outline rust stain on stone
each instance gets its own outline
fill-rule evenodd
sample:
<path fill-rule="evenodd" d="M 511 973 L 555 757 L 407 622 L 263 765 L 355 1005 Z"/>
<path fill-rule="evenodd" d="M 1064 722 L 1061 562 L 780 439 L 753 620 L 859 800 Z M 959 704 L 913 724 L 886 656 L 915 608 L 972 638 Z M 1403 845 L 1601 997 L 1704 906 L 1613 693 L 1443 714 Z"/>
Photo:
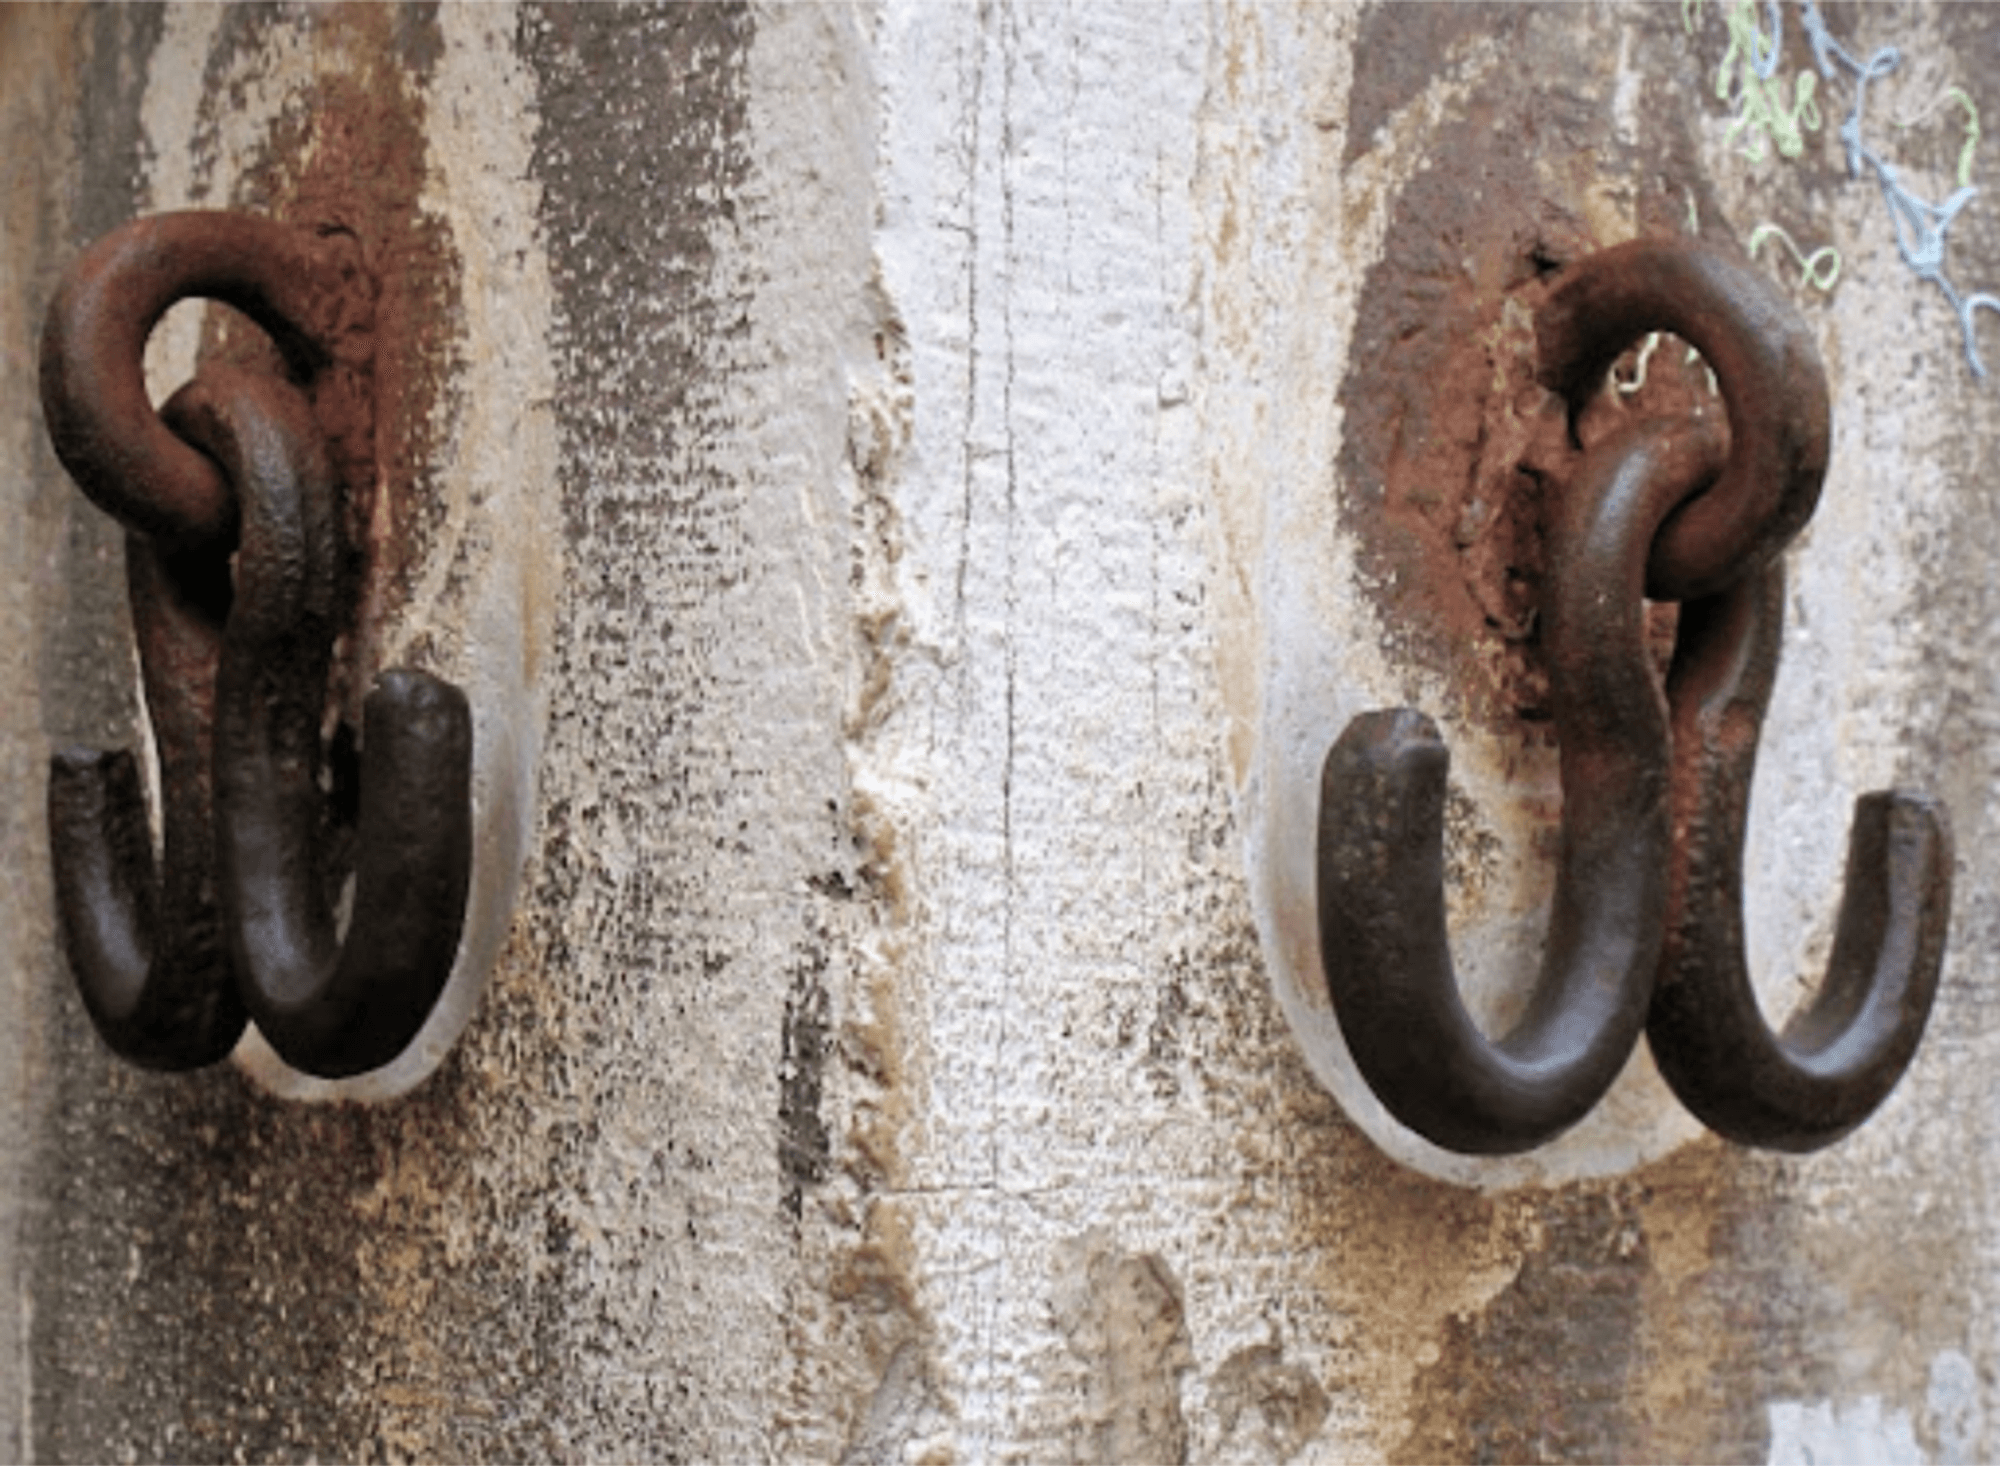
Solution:
<path fill-rule="evenodd" d="M 1532 314 L 1546 275 L 1591 245 L 1578 219 L 1539 196 L 1532 170 L 1495 117 L 1485 115 L 1439 140 L 1435 162 L 1403 190 L 1387 234 L 1384 258 L 1371 272 L 1356 324 L 1354 363 L 1340 395 L 1348 413 L 1341 459 L 1344 521 L 1360 540 L 1362 577 L 1395 641 L 1392 652 L 1442 671 L 1476 716 L 1534 743 L 1550 715 L 1536 623 L 1543 569 L 1540 521 L 1544 474 L 1529 451 L 1559 417 L 1559 408 L 1533 380 Z"/>
<path fill-rule="evenodd" d="M 356 412 L 373 417 L 346 456 L 347 534 L 355 553 L 356 637 L 344 648 L 340 669 L 351 716 L 380 662 L 379 632 L 406 600 L 410 583 L 439 540 L 448 512 L 440 455 L 449 447 L 458 406 L 450 387 L 464 337 L 457 308 L 463 266 L 446 220 L 425 210 L 420 199 L 429 173 L 425 88 L 443 42 L 428 8 L 336 3 L 309 12 L 309 43 L 320 63 L 286 104 L 235 180 L 227 206 L 354 237 L 375 284 L 373 373 Z M 211 309 L 204 328 L 204 353 L 259 357 L 269 349 L 256 332 L 240 328 L 232 312 Z M 229 51 L 252 56 L 267 45 L 274 15 L 257 11 L 222 27 L 210 74 L 215 74 Z M 228 94 L 213 89 L 202 99 L 206 118 L 231 102 Z"/>
<path fill-rule="evenodd" d="M 1960 1239 L 1915 1228 L 1885 1252 L 1867 1221 L 1824 1214 L 1858 1200 L 1842 1184 L 1826 1195 L 1806 1190 L 1813 1163 L 1741 1149 L 1706 1136 L 1625 1177 L 1489 1194 L 1433 1182 L 1381 1155 L 1335 1109 L 1300 1088 L 1265 1116 L 1273 1129 L 1294 1134 L 1296 1257 L 1318 1259 L 1310 1276 L 1354 1343 L 1326 1385 L 1331 1396 L 1367 1400 L 1381 1454 L 1392 1461 L 1749 1460 L 1767 1453 L 1770 1401 L 1852 1396 L 1857 1377 L 1891 1398 L 1922 1400 L 1932 1354 L 1966 1336 L 1965 1288 L 1935 1286 L 1960 1272 Z"/>
<path fill-rule="evenodd" d="M 1562 265 L 1662 218 L 1658 199 L 1639 204 L 1631 175 L 1651 165 L 1650 193 L 1667 195 L 1663 173 L 1680 161 L 1665 139 L 1655 140 L 1644 163 L 1621 156 L 1607 106 L 1566 89 L 1528 84 L 1516 68 L 1492 72 L 1432 141 L 1424 166 L 1394 198 L 1380 258 L 1361 292 L 1350 369 L 1339 394 L 1347 413 L 1340 464 L 1343 522 L 1359 541 L 1361 579 L 1389 631 L 1392 657 L 1439 673 L 1470 718 L 1525 750 L 1549 746 L 1551 713 L 1538 621 L 1544 573 L 1542 506 L 1573 459 L 1561 405 L 1534 381 L 1533 312 Z M 1631 392 L 1610 391 L 1580 426 L 1585 443 L 1631 415 L 1707 410 L 1701 369 L 1670 343 L 1650 349 L 1642 369 L 1637 348 L 1618 367 Z M 1539 73 L 1586 89 L 1617 42 L 1575 25 L 1508 26 L 1504 40 L 1537 53 Z M 1461 30 L 1418 7 L 1383 7 L 1370 17 L 1377 46 L 1435 73 Z M 1381 101 L 1374 81 L 1351 98 L 1350 138 L 1366 135 Z"/>
<path fill-rule="evenodd" d="M 1382 1455 L 1397 1462 L 1736 1459 L 1760 1452 L 1764 1401 L 1791 1389 L 1798 1373 L 1770 1351 L 1777 1339 L 1803 1340 L 1795 1307 L 1802 1290 L 1783 1243 L 1782 1164 L 1705 1139 L 1629 1176 L 1553 1188 L 1482 1194 L 1430 1180 L 1381 1155 L 1330 1104 L 1310 1130 L 1321 1150 L 1304 1176 L 1299 1252 L 1323 1258 L 1313 1277 L 1358 1344 L 1329 1386 L 1334 1399 L 1350 1392 L 1370 1403 Z"/>
<path fill-rule="evenodd" d="M 1632 1369 L 1639 1297 L 1649 1265 L 1645 1243 L 1627 1199 L 1606 1188 L 1576 1187 L 1539 1198 L 1527 1214 L 1532 1223 L 1518 1273 L 1509 1285 L 1479 1312 L 1447 1314 L 1433 1343 L 1432 1360 L 1415 1379 L 1411 1431 L 1390 1455 L 1398 1463 L 1461 1460 L 1617 1460 L 1626 1456 L 1624 1396 Z"/>
<path fill-rule="evenodd" d="M 1560 411 L 1533 382 L 1532 310 L 1562 263 L 1634 233 L 1684 229 L 1688 198 L 1708 204 L 1683 121 L 1648 112 L 1640 138 L 1614 133 L 1612 57 L 1667 71 L 1674 16 L 1509 15 L 1496 39 L 1536 65 L 1494 67 L 1428 142 L 1423 165 L 1390 203 L 1382 253 L 1363 287 L 1346 380 L 1339 508 L 1397 662 L 1429 673 L 1451 690 L 1456 714 L 1491 731 L 1524 762 L 1547 755 L 1548 713 L 1537 617 L 1543 571 L 1541 509 L 1575 452 Z M 1323 1148 L 1296 1171 L 1300 1252 L 1321 1257 L 1314 1282 L 1363 1343 L 1330 1391 L 1368 1399 L 1381 1451 L 1395 1461 L 1737 1458 L 1762 1452 L 1763 1402 L 1789 1389 L 1804 1331 L 1800 1288 L 1781 1235 L 1788 1226 L 1783 1164 L 1704 1139 L 1622 1178 L 1495 1194 L 1433 1182 L 1383 1156 L 1333 1107 L 1298 1098 L 1273 1124 L 1296 1124 Z M 1473 18 L 1384 5 L 1366 19 L 1348 122 L 1350 156 L 1447 66 Z M 1660 339 L 1641 368 L 1636 349 L 1614 368 L 1626 390 L 1607 390 L 1576 427 L 1586 444 L 1633 416 L 1710 411 L 1706 374 L 1675 341 Z M 1454 880 L 1477 884 L 1494 843 L 1473 808 L 1454 809 Z M 1665 649 L 1671 610 L 1656 615 L 1655 642 Z M 1372 77 L 1365 63 L 1375 54 L 1397 58 Z M 1552 836 L 1560 809 L 1543 811 Z"/>

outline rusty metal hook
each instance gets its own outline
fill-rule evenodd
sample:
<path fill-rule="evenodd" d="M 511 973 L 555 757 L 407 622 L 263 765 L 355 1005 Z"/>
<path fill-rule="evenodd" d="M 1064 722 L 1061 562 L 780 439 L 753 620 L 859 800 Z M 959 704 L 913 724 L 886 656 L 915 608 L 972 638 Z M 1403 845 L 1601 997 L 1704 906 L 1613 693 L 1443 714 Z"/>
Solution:
<path fill-rule="evenodd" d="M 1884 1099 L 1914 1057 L 1935 994 L 1948 925 L 1952 856 L 1949 822 L 1940 803 L 1907 791 L 1881 791 L 1858 800 L 1833 954 L 1818 996 L 1777 1036 L 1762 1018 L 1743 958 L 1742 853 L 1757 744 L 1781 649 L 1784 575 L 1778 555 L 1815 509 L 1827 461 L 1831 409 L 1824 372 L 1806 326 L 1766 279 L 1722 255 L 1668 242 L 1638 241 L 1592 255 L 1572 266 L 1535 319 L 1544 382 L 1580 407 L 1616 354 L 1646 331 L 1672 330 L 1699 348 L 1717 374 L 1733 428 L 1728 460 L 1714 485 L 1671 516 L 1653 545 L 1647 594 L 1684 601 L 1669 685 L 1673 722 L 1673 851 L 1662 959 L 1646 1033 L 1657 1063 L 1679 1098 L 1713 1130 L 1741 1143 L 1802 1152 L 1829 1144 L 1862 1122 Z"/>
<path fill-rule="evenodd" d="M 366 421 L 351 399 L 373 303 L 353 241 L 227 213 L 183 213 L 136 220 L 104 236 L 65 271 L 45 321 L 40 365 L 44 414 L 58 456 L 87 495 L 126 524 L 128 586 L 145 696 L 160 763 L 164 860 L 156 869 L 137 765 L 130 754 L 68 749 L 52 759 L 48 805 L 57 905 L 73 969 L 92 1021 L 115 1053 L 152 1068 L 185 1069 L 214 1062 L 232 1049 L 247 1020 L 229 968 L 215 893 L 212 769 L 215 679 L 230 596 L 229 559 L 235 540 L 235 504 L 216 465 L 177 434 L 186 426 L 173 402 L 155 414 L 143 384 L 142 353 L 148 335 L 168 306 L 187 296 L 207 295 L 242 308 L 272 336 L 293 372 L 323 394 L 329 419 Z"/>
<path fill-rule="evenodd" d="M 164 860 L 157 869 L 136 760 L 129 751 L 66 750 L 51 759 L 48 808 L 57 909 L 73 971 L 92 1022 L 113 1052 L 148 1068 L 179 1070 L 205 1066 L 226 1056 L 243 1032 L 247 1016 L 230 977 L 213 882 L 212 760 L 213 688 L 229 594 L 228 553 L 201 550 L 167 557 L 145 536 L 128 535 L 125 556 L 146 699 L 161 771 Z"/>
<path fill-rule="evenodd" d="M 1674 753 L 1671 800 L 1676 834 L 1662 959 L 1646 1033 L 1658 1067 L 1678 1097 L 1710 1128 L 1740 1143 L 1803 1153 L 1833 1143 L 1856 1127 L 1883 1101 L 1910 1064 L 1927 1023 L 1945 950 L 1953 872 L 1953 845 L 1945 807 L 1909 791 L 1876 791 L 1857 799 L 1843 893 L 1828 970 L 1816 997 L 1776 1035 L 1761 1013 L 1743 954 L 1742 866 L 1751 781 L 1763 718 L 1776 680 L 1785 596 L 1782 561 L 1720 596 L 1683 606 L 1669 684 Z"/>
<path fill-rule="evenodd" d="M 322 859 L 321 724 L 336 628 L 338 542 L 334 481 L 323 442 L 301 393 L 276 378 L 215 368 L 198 377 L 176 398 L 185 435 L 211 456 L 235 490 L 241 527 L 235 596 L 225 629 L 216 686 L 215 804 L 218 887 L 237 983 L 259 1031 L 293 1067 L 330 1079 L 363 1072 L 394 1059 L 418 1032 L 443 988 L 456 954 L 469 882 L 471 718 L 461 691 L 423 672 L 386 672 L 365 702 L 354 898 L 347 934 L 341 937 Z"/>
<path fill-rule="evenodd" d="M 1778 1036 L 1764 1022 L 1742 960 L 1742 847 L 1757 740 L 1781 648 L 1784 583 L 1779 553 L 1816 507 L 1826 463 L 1831 416 L 1824 374 L 1804 324 L 1770 285 L 1740 265 L 1697 247 L 1640 240 L 1585 258 L 1557 284 L 1535 320 L 1542 380 L 1580 410 L 1618 352 L 1648 331 L 1674 331 L 1700 348 L 1718 377 L 1732 427 L 1726 456 L 1711 429 L 1639 423 L 1585 454 L 1553 517 L 1546 627 L 1564 791 L 1562 849 L 1547 956 L 1524 1017 L 1496 1044 L 1480 1034 L 1461 1004 L 1446 943 L 1441 875 L 1446 756 L 1433 723 L 1410 710 L 1363 715 L 1348 726 L 1324 765 L 1319 843 L 1319 926 L 1329 994 L 1355 1064 L 1393 1115 L 1425 1137 L 1454 1150 L 1497 1154 L 1538 1145 L 1581 1117 L 1617 1076 L 1641 1025 L 1672 1088 L 1714 1130 L 1742 1143 L 1805 1151 L 1840 1138 L 1876 1108 L 1911 1062 L 1936 992 L 1948 921 L 1953 848 L 1944 809 L 1924 796 L 1891 790 L 1858 801 L 1831 968 L 1817 998 Z M 1642 644 L 1639 594 L 1684 601 L 1668 687 L 1672 756 Z"/>
<path fill-rule="evenodd" d="M 1706 433 L 1644 424 L 1588 456 L 1578 478 L 1554 505 L 1548 540 L 1551 569 L 1544 618 L 1565 805 L 1556 892 L 1543 967 L 1524 1015 L 1498 1042 L 1483 1036 L 1464 1008 L 1445 935 L 1441 835 L 1448 755 L 1431 719 L 1409 709 L 1364 714 L 1349 723 L 1324 764 L 1318 838 L 1318 913 L 1323 967 L 1334 1012 L 1357 1068 L 1395 1118 L 1440 1146 L 1465 1153 L 1506 1154 L 1538 1147 L 1581 1119 L 1614 1082 L 1643 1030 L 1658 959 L 1666 898 L 1668 733 L 1666 707 L 1646 648 L 1643 595 L 1647 556 L 1661 522 L 1711 478 L 1717 445 Z"/>

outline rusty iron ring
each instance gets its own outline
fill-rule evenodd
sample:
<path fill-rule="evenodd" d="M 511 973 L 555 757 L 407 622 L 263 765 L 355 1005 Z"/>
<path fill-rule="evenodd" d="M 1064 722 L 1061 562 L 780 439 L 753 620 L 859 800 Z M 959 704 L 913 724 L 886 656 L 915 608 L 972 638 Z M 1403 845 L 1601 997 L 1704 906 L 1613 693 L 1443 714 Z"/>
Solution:
<path fill-rule="evenodd" d="M 304 1072 L 335 1079 L 380 1067 L 401 1052 L 421 1029 L 449 976 L 459 943 L 471 864 L 471 717 L 463 692 L 420 671 L 386 671 L 364 703 L 352 914 L 341 936 L 322 858 L 321 725 L 336 630 L 338 535 L 335 477 L 305 396 L 276 377 L 211 367 L 182 393 L 186 435 L 219 463 L 237 498 L 241 528 L 235 595 L 226 624 L 217 679 L 214 759 L 217 883 L 236 981 L 256 1026 L 282 1058 Z"/>
<path fill-rule="evenodd" d="M 72 971 L 93 1024 L 113 1052 L 147 1068 L 181 1071 L 217 1062 L 233 1049 L 245 1026 L 246 1014 L 231 977 L 215 893 L 211 771 L 214 680 L 229 592 L 228 553 L 207 548 L 168 558 L 145 536 L 127 535 L 126 558 L 130 600 L 150 721 L 160 767 L 164 859 L 156 864 L 137 762 L 129 751 L 64 750 L 51 760 L 47 804 L 56 906 Z M 165 410 L 169 424 L 177 419 L 172 401 Z"/>
<path fill-rule="evenodd" d="M 1700 350 L 1717 377 L 1733 432 L 1726 466 L 1714 486 L 1679 510 L 1662 529 L 1648 559 L 1647 595 L 1659 600 L 1687 600 L 1718 593 L 1767 565 L 1797 533 L 1816 507 L 1828 459 L 1831 412 L 1824 370 L 1807 326 L 1774 285 L 1747 267 L 1711 250 L 1682 241 L 1637 240 L 1589 255 L 1567 269 L 1535 317 L 1540 381 L 1568 401 L 1574 414 L 1597 392 L 1615 356 L 1651 331 L 1672 331 Z"/>
<path fill-rule="evenodd" d="M 1640 423 L 1586 455 L 1576 480 L 1553 504 L 1544 620 L 1565 802 L 1556 891 L 1543 965 L 1524 1016 L 1497 1042 L 1484 1036 L 1463 1006 L 1449 950 L 1443 895 L 1442 825 L 1449 756 L 1432 720 L 1410 708 L 1362 714 L 1347 726 L 1324 764 L 1318 834 L 1318 913 L 1323 971 L 1337 1021 L 1361 1076 L 1398 1121 L 1442 1147 L 1463 1153 L 1508 1155 L 1542 1145 L 1581 1119 L 1616 1080 L 1643 1030 L 1659 957 L 1669 856 L 1667 708 L 1647 649 L 1643 595 L 1647 556 L 1658 528 L 1677 506 L 1712 480 L 1721 448 L 1712 433 L 1698 426 Z"/>
<path fill-rule="evenodd" d="M 352 326 L 358 266 L 351 242 L 230 212 L 166 213 L 133 221 L 101 237 L 67 269 L 46 316 L 41 349 L 41 389 L 48 432 L 60 460 L 86 496 L 129 528 L 177 547 L 220 543 L 230 536 L 236 505 L 216 464 L 171 432 L 151 406 L 144 381 L 143 352 L 148 336 L 168 307 L 190 296 L 215 299 L 244 312 L 273 338 L 293 375 L 303 382 L 332 361 L 339 333 Z"/>
<path fill-rule="evenodd" d="M 1751 783 L 1763 718 L 1775 683 L 1783 632 L 1784 571 L 1778 563 L 1724 595 L 1683 606 L 1669 684 L 1674 754 L 1671 801 L 1675 838 L 1663 951 L 1646 1033 L 1658 1067 L 1679 1099 L 1711 1129 L 1736 1142 L 1802 1153 L 1830 1144 L 1860 1124 L 1886 1097 L 1914 1058 L 1936 993 L 1949 923 L 1954 848 L 1944 806 L 1909 791 L 1877 791 L 1858 798 L 1832 954 L 1817 995 L 1776 1035 L 1763 1018 L 1744 958 L 1743 855 Z"/>

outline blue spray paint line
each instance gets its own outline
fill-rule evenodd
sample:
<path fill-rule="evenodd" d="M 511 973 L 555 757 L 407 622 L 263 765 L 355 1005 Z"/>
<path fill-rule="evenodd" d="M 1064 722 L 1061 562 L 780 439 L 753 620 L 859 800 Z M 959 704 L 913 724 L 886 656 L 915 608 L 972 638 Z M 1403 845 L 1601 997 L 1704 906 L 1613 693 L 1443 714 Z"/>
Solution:
<path fill-rule="evenodd" d="M 1831 36 L 1815 0 L 1801 0 L 1801 21 L 1821 75 L 1829 81 L 1843 72 L 1853 80 L 1855 91 L 1852 111 L 1839 129 L 1851 176 L 1859 177 L 1865 168 L 1874 174 L 1889 213 L 1903 260 L 1917 278 L 1937 286 L 1950 304 L 1961 325 L 1967 362 L 1976 376 L 1982 379 L 1988 374 L 1977 349 L 1973 319 L 1981 307 L 2000 315 L 2000 300 L 1985 292 L 1963 297 L 1944 272 L 1946 231 L 1980 190 L 1964 182 L 1969 175 L 1969 147 L 1977 141 L 1977 110 L 1961 90 L 1957 93 L 1968 112 L 1968 149 L 1961 154 L 1959 172 L 1961 186 L 1940 204 L 1929 203 L 1904 186 L 1894 166 L 1866 143 L 1862 129 L 1868 84 L 1894 72 L 1902 58 L 1894 46 L 1880 47 L 1864 63 Z"/>

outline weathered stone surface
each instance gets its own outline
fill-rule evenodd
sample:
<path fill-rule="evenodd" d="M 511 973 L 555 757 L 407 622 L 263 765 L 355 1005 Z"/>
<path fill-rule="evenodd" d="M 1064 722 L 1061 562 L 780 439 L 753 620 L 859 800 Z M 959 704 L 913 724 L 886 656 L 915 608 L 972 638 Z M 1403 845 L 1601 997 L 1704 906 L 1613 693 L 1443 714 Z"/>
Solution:
<path fill-rule="evenodd" d="M 2000 390 L 1968 372 L 1950 310 L 1902 265 L 1878 189 L 1846 174 L 1837 82 L 1799 159 L 1746 160 L 1711 84 L 1729 41 L 1719 7 L 1445 7 L 944 6 L 0 9 L 1 408 L 0 804 L 0 1078 L 19 1118 L 0 1132 L 0 1452 L 26 1459 L 1356 1460 L 1791 1459 L 1849 1451 L 1981 1460 L 1995 1453 L 1995 819 L 2000 816 L 2000 518 L 1984 485 Z M 1752 822 L 1751 955 L 1776 1011 L 1824 961 L 1853 794 L 1895 781 L 1934 789 L 1951 804 L 1961 861 L 1944 992 L 1916 1067 L 1874 1121 L 1816 1157 L 1760 1156 L 1699 1134 L 1640 1060 L 1601 1114 L 1539 1159 L 1464 1164 L 1405 1143 L 1349 1091 L 1315 991 L 1303 785 L 1348 714 L 1413 698 L 1447 723 L 1459 759 L 1451 852 L 1459 958 L 1489 1020 L 1533 967 L 1557 810 L 1533 633 L 1538 547 L 1521 308 L 1545 262 L 1646 231 L 1743 242 L 1765 221 L 1845 255 L 1830 295 L 1763 250 L 1819 337 L 1836 398 L 1826 502 L 1795 552 L 1790 631 Z M 63 481 L 34 409 L 33 337 L 57 272 L 84 242 L 141 210 L 206 204 L 350 221 L 385 280 L 379 650 L 467 677 L 534 787 L 485 786 L 527 862 L 455 1044 L 375 1088 L 297 1086 L 257 1058 L 190 1079 L 138 1075 L 103 1054 L 73 998 L 53 930 L 40 799 L 52 745 L 142 741 L 115 531 Z M 1992 11 L 1843 6 L 1829 22 L 1857 53 L 1895 43 L 1907 68 L 1870 105 L 1919 193 L 1951 191 L 1960 136 L 1947 85 L 1988 106 Z M 2000 222 L 1982 195 L 1953 225 L 1947 264 L 1965 292 L 2000 284 Z M 171 386 L 219 332 L 183 310 L 155 338 L 154 380 Z M 1624 410 L 1681 409 L 1706 389 L 1670 352 Z M 1782 76 L 1813 68 L 1796 9 L 1786 8 Z"/>

